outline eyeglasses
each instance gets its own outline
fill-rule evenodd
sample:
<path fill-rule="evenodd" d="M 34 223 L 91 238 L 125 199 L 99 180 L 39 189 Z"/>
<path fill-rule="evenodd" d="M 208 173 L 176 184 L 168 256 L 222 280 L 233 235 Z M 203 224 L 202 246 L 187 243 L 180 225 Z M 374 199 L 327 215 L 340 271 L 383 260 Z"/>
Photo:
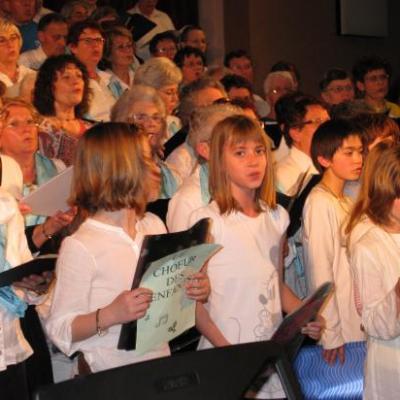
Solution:
<path fill-rule="evenodd" d="M 116 44 L 115 49 L 120 51 L 123 50 L 129 50 L 133 48 L 133 43 L 131 42 L 129 43 L 117 45 Z"/>
<path fill-rule="evenodd" d="M 21 39 L 20 38 L 17 34 L 12 34 L 12 35 L 8 37 L 0 36 L 0 46 L 5 46 L 9 43 L 13 43 Z"/>
<path fill-rule="evenodd" d="M 8 122 L 5 126 L 5 128 L 17 130 L 19 130 L 26 127 L 33 128 L 33 127 L 37 127 L 38 125 L 36 121 L 32 119 L 31 119 L 24 121 L 16 120 Z"/>
<path fill-rule="evenodd" d="M 99 45 L 103 45 L 105 41 L 105 39 L 101 37 L 92 38 L 88 37 L 83 37 L 85 38 L 79 38 L 78 42 L 79 41 L 80 41 L 84 42 L 86 45 L 90 46 L 93 46 L 94 44 Z"/>
<path fill-rule="evenodd" d="M 332 92 L 338 94 L 339 94 L 343 92 L 350 92 L 354 90 L 352 85 L 348 84 L 350 85 L 341 86 L 337 86 L 329 88 L 326 89 L 326 91 Z"/>
<path fill-rule="evenodd" d="M 156 122 L 154 123 L 160 124 L 163 122 L 164 118 L 160 115 L 156 114 L 152 115 L 145 114 L 143 113 L 139 113 L 137 114 L 133 114 L 131 117 L 132 121 L 136 123 L 145 123 L 151 121 Z"/>
<path fill-rule="evenodd" d="M 377 75 L 365 76 L 364 80 L 375 83 L 379 81 L 379 82 L 383 82 L 389 79 L 389 75 L 387 74 L 379 74 Z"/>

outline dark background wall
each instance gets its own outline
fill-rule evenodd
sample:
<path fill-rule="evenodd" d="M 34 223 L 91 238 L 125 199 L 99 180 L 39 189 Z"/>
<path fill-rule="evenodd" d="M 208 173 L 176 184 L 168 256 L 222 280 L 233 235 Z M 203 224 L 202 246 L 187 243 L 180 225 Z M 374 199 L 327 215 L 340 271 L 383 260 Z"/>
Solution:
<path fill-rule="evenodd" d="M 242 47 L 249 51 L 253 58 L 256 75 L 256 89 L 261 90 L 262 82 L 273 63 L 281 59 L 289 60 L 295 63 L 301 72 L 304 90 L 315 94 L 318 92 L 317 83 L 321 78 L 325 70 L 336 65 L 350 70 L 355 60 L 364 54 L 378 54 L 388 59 L 393 67 L 395 81 L 400 70 L 399 44 L 400 34 L 400 26 L 398 22 L 400 15 L 400 2 L 396 0 L 388 0 L 389 14 L 389 36 L 385 38 L 373 38 L 341 36 L 337 35 L 336 0 L 250 0 L 246 1 L 224 0 L 225 38 L 226 51 Z"/>

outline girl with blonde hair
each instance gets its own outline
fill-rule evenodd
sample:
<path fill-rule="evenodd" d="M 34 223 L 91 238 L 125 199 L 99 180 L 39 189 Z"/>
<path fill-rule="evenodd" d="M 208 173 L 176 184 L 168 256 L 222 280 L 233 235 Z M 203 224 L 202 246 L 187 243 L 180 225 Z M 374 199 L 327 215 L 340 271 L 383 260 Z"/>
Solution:
<path fill-rule="evenodd" d="M 193 212 L 191 216 L 192 223 L 206 217 L 213 219 L 211 234 L 214 241 L 224 247 L 208 262 L 208 272 L 211 284 L 211 293 L 208 303 L 197 307 L 197 325 L 202 335 L 199 346 L 200 349 L 234 344 L 267 340 L 271 337 L 282 319 L 282 311 L 291 312 L 302 303 L 281 280 L 282 266 L 281 246 L 289 220 L 287 212 L 276 203 L 270 147 L 265 134 L 257 122 L 243 115 L 235 115 L 224 119 L 215 126 L 211 136 L 209 168 L 209 183 L 212 202 L 208 205 Z M 285 396 L 278 378 L 275 374 L 262 388 L 253 389 L 247 396 L 261 398 L 281 398 Z M 315 338 L 320 337 L 321 325 L 315 321 L 304 328 L 304 332 Z"/>
<path fill-rule="evenodd" d="M 368 343 L 365 370 L 363 399 L 398 399 L 400 372 L 400 328 L 399 323 L 400 293 L 400 146 L 388 141 L 377 144 L 371 151 L 368 156 L 359 196 L 347 226 L 349 259 L 358 296 L 356 300 L 357 308 L 361 315 L 363 329 L 366 333 Z"/>

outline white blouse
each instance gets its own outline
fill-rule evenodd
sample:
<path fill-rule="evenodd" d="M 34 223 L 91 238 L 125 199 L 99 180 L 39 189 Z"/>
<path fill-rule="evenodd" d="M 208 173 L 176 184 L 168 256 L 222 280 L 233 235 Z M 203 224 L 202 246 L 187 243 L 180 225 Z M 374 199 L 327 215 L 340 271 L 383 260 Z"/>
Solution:
<path fill-rule="evenodd" d="M 74 319 L 79 315 L 90 313 L 111 303 L 122 291 L 130 290 L 134 275 L 144 234 L 166 233 L 166 229 L 160 220 L 155 215 L 147 213 L 143 219 L 139 221 L 136 227 L 138 231 L 134 240 L 121 228 L 90 219 L 86 220 L 80 227 L 76 233 L 65 239 L 62 245 L 57 263 L 56 272 L 57 279 L 49 317 L 46 321 L 46 330 L 52 341 L 66 354 L 70 355 L 79 350 L 83 352 L 87 361 L 93 372 L 169 355 L 170 351 L 167 343 L 152 351 L 142 356 L 137 356 L 135 351 L 118 350 L 117 347 L 121 325 L 112 326 L 104 336 L 95 335 L 87 339 L 72 343 L 71 326 Z"/>
<path fill-rule="evenodd" d="M 364 399 L 370 400 L 375 399 L 395 400 L 399 399 L 400 365 L 400 323 L 398 301 L 395 291 L 395 286 L 400 276 L 400 234 L 390 234 L 373 224 L 370 220 L 366 219 L 355 227 L 350 237 L 349 251 L 351 268 L 353 273 L 355 283 L 360 295 L 362 311 L 362 323 L 366 333 L 368 341 L 364 385 Z"/>

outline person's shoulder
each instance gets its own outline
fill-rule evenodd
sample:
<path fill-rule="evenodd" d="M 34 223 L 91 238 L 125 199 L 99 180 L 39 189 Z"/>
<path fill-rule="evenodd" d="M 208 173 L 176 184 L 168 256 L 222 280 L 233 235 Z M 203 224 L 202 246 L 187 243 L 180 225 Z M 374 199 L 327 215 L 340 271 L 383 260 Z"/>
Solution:
<path fill-rule="evenodd" d="M 217 204 L 213 201 L 207 205 L 201 207 L 193 211 L 191 215 L 191 222 L 193 223 L 203 218 L 211 218 L 214 220 L 220 219 L 221 215 Z"/>
<path fill-rule="evenodd" d="M 145 235 L 150 235 L 167 233 L 166 227 L 161 219 L 156 215 L 150 212 L 146 212 L 141 219 L 137 221 L 136 228 L 139 232 Z"/>
<path fill-rule="evenodd" d="M 320 185 L 316 185 L 311 191 L 307 197 L 307 198 L 306 202 L 311 203 L 319 204 L 325 206 L 333 206 L 337 201 L 337 200 L 331 193 L 326 190 L 323 189 Z"/>

